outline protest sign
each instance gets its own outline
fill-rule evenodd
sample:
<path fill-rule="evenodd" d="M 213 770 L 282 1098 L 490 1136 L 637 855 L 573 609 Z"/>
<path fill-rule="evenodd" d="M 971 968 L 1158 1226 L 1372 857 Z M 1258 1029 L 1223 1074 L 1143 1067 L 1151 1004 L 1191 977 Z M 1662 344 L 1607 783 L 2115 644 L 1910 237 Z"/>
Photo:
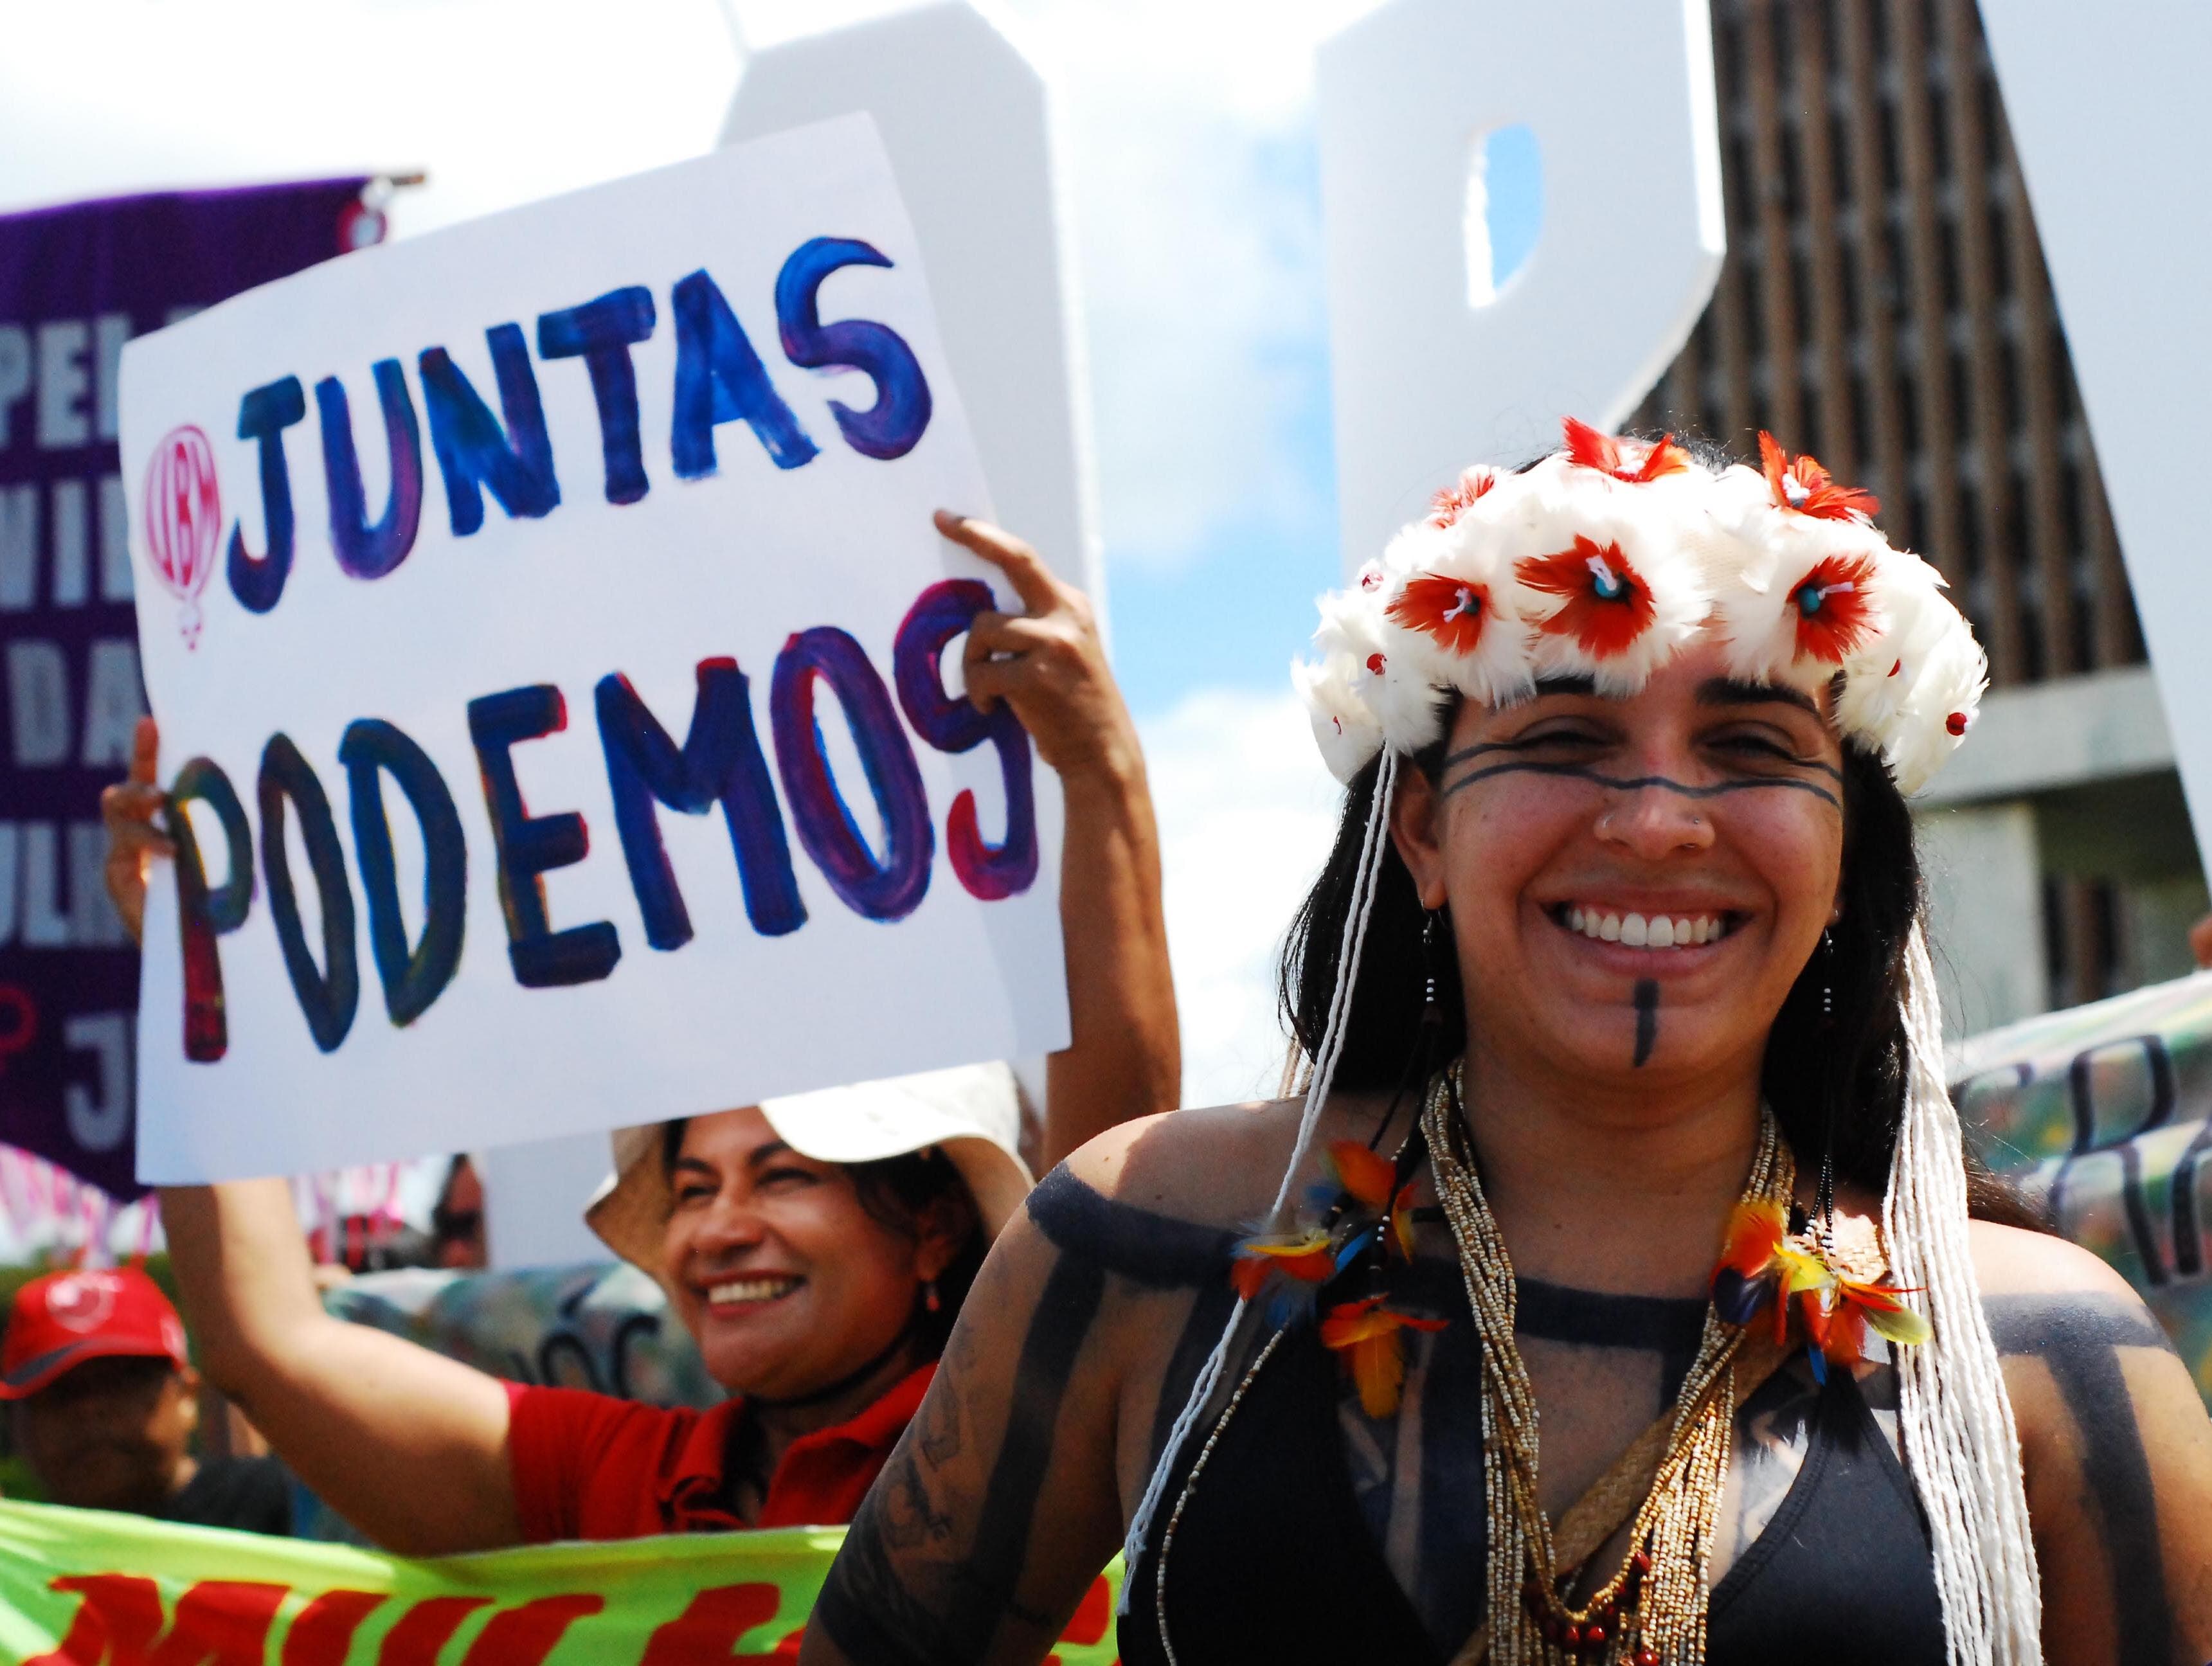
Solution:
<path fill-rule="evenodd" d="M 548 1547 L 415 1562 L 345 1547 L 172 1525 L 123 1515 L 0 1503 L 0 1658 L 40 1666 L 226 1666 L 281 1659 L 291 1666 L 426 1666 L 441 1660 L 480 1666 L 762 1666 L 797 1657 L 799 1637 L 843 1535 L 843 1529 L 802 1529 Z M 1111 1617 L 1121 1575 L 1118 1558 L 1087 1592 L 1050 1660 L 1062 1666 L 1106 1666 L 1117 1659 Z"/>
<path fill-rule="evenodd" d="M 117 446 L 118 359 L 125 340 L 191 311 L 339 252 L 349 228 L 361 225 L 361 178 L 235 190 L 141 195 L 0 216 L 0 627 L 4 627 L 5 745 L 0 745 L 0 1140 L 36 1152 L 125 1201 L 136 1195 L 131 1120 L 131 1015 L 137 1000 L 137 958 L 104 890 L 98 794 L 127 764 L 133 722 L 143 708 Z"/>
<path fill-rule="evenodd" d="M 124 358 L 123 447 L 143 659 L 182 849 L 149 903 L 142 1018 L 141 1176 L 186 1182 L 586 1131 L 963 1061 L 1054 1050 L 1067 1038 L 1056 904 L 1059 795 L 1010 711 L 984 715 L 948 690 L 944 656 L 992 593 L 989 573 L 933 531 L 933 508 L 989 513 L 908 222 L 871 122 L 855 115 L 334 263 L 131 344 Z"/>

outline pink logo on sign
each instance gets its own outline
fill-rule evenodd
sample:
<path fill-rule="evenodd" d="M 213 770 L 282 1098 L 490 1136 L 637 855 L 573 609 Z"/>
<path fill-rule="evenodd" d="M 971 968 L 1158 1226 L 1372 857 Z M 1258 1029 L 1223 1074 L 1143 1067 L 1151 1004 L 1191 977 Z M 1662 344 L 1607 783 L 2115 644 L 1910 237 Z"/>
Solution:
<path fill-rule="evenodd" d="M 205 434 L 194 425 L 177 427 L 158 444 L 147 469 L 144 497 L 145 524 L 149 553 L 157 578 L 180 603 L 179 625 L 187 648 L 196 648 L 203 623 L 198 599 L 214 569 L 222 532 L 222 506 L 212 450 Z"/>

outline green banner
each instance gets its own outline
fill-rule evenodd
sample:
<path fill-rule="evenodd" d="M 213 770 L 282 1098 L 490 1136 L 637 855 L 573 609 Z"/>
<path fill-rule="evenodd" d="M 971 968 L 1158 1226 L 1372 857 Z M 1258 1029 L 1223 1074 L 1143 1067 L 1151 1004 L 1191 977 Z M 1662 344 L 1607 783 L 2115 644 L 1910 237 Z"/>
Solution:
<path fill-rule="evenodd" d="M 47 1666 L 740 1666 L 795 1660 L 800 1633 L 843 1535 L 843 1529 L 802 1529 L 544 1547 L 416 1561 L 343 1547 L 167 1524 L 125 1515 L 0 1502 L 0 1661 Z M 1064 1666 L 1105 1666 L 1117 1659 L 1111 1615 L 1120 1577 L 1119 1560 L 1091 1587 L 1052 1660 Z"/>

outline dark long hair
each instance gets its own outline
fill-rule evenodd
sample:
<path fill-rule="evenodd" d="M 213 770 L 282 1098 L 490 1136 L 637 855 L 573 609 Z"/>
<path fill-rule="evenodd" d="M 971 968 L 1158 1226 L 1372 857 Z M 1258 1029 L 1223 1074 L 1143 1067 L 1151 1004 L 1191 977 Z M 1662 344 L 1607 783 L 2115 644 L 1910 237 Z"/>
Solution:
<path fill-rule="evenodd" d="M 970 1224 L 968 1235 L 949 1264 L 934 1280 L 939 1305 L 930 1310 L 922 1287 L 916 1286 L 909 1324 L 926 1359 L 939 1359 L 989 1246 L 971 1192 L 957 1164 L 940 1148 L 933 1146 L 885 1158 L 839 1164 L 853 1182 L 860 1207 L 878 1224 L 910 1241 L 919 1237 L 922 1217 L 941 1201 L 952 1200 L 966 1212 Z M 664 1172 L 672 1175 L 690 1119 L 678 1117 L 663 1124 L 661 1152 Z"/>
<path fill-rule="evenodd" d="M 1880 1195 L 1885 1190 L 1904 1110 L 1907 1056 L 1901 1005 L 1909 934 L 1924 904 L 1911 814 L 1881 759 L 1850 743 L 1844 745 L 1843 915 L 1832 932 L 1832 950 L 1817 949 L 1786 996 L 1769 1032 L 1761 1086 L 1801 1163 L 1831 1147 L 1838 1177 Z M 1334 1083 L 1344 1090 L 1387 1092 L 1400 1085 L 1422 1039 L 1425 980 L 1433 966 L 1442 1008 L 1442 1031 L 1427 1043 L 1437 1064 L 1465 1049 L 1465 1010 L 1457 960 L 1446 939 L 1430 957 L 1422 945 L 1426 917 L 1409 873 L 1388 836 L 1353 986 Z M 1318 1053 L 1337 976 L 1362 843 L 1380 769 L 1378 757 L 1350 783 L 1332 853 L 1293 920 L 1280 962 L 1278 992 L 1286 1025 L 1305 1060 Z M 1969 1208 L 1977 1217 L 2040 1229 L 2045 1224 L 1968 1151 Z M 1411 761 L 1435 782 L 1445 748 L 1442 739 Z M 1824 979 L 1832 989 L 1833 1025 L 1823 1031 L 1820 992 Z"/>

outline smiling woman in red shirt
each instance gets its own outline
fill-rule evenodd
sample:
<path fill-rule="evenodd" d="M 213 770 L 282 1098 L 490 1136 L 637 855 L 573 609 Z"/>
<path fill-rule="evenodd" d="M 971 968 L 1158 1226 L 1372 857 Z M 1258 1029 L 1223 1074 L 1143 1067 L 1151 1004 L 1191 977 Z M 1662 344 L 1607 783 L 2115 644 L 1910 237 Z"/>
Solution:
<path fill-rule="evenodd" d="M 728 1401 L 705 1412 L 661 1409 L 582 1392 L 508 1384 L 400 1338 L 330 1317 L 318 1300 L 285 1181 L 164 1189 L 161 1206 L 173 1260 L 208 1376 L 244 1408 L 298 1475 L 348 1521 L 388 1549 L 424 1556 L 548 1540 L 847 1523 L 921 1401 L 972 1276 L 1030 1182 L 1016 1147 L 1020 1114 L 1011 1073 L 998 1065 L 838 1090 L 623 1131 L 616 1136 L 617 1174 L 587 1214 L 609 1246 L 658 1279 Z M 1053 578 L 1028 547 L 982 523 L 940 514 L 941 532 L 1001 569 L 1027 611 L 976 616 L 963 659 L 969 698 L 1009 704 L 1060 781 L 1066 806 L 1060 888 L 1073 1044 L 1048 1059 L 1042 1155 L 1049 1164 L 1117 1122 L 1173 1107 L 1179 1093 L 1179 1043 L 1161 909 L 1158 837 L 1135 731 L 1112 679 L 1087 600 Z M 143 722 L 129 781 L 105 795 L 110 894 L 136 934 L 149 861 L 169 853 L 151 826 L 161 806 L 153 724 Z M 851 1015 L 823 1013 L 825 1049 Z"/>
<path fill-rule="evenodd" d="M 773 1101 L 760 1107 L 622 1131 L 616 1137 L 617 1173 L 586 1217 L 616 1252 L 657 1275 L 715 1380 L 743 1392 L 704 1413 L 659 1408 L 579 1390 L 507 1384 L 515 1510 L 521 1538 L 532 1542 L 848 1521 L 920 1402 L 983 1251 L 1028 1190 L 1030 1177 L 1014 1149 L 1020 1114 L 1011 1072 L 988 1065 Z"/>

